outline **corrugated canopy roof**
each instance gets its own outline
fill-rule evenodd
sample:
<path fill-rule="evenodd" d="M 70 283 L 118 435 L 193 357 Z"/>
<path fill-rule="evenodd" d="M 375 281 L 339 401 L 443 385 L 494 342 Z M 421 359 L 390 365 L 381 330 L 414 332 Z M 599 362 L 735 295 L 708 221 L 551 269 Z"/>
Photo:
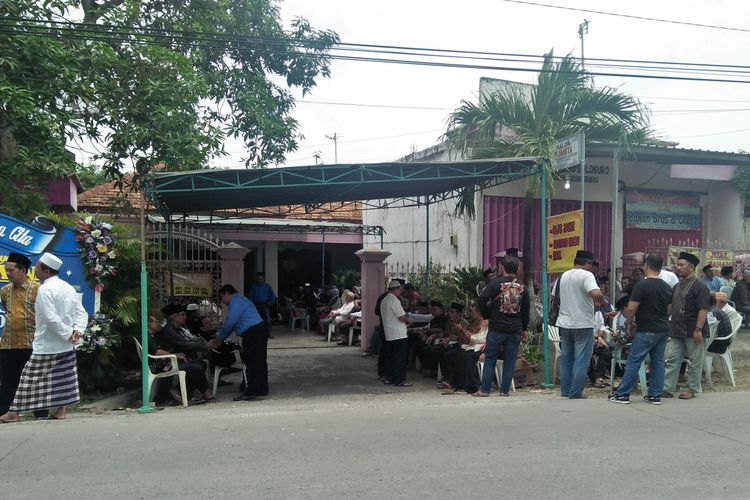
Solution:
<path fill-rule="evenodd" d="M 538 171 L 536 158 L 502 159 L 447 162 L 399 162 L 368 164 L 354 164 L 256 169 L 206 170 L 176 173 L 156 172 L 149 175 L 146 192 L 163 214 L 211 212 L 217 210 L 284 205 L 298 205 L 314 208 L 323 203 L 362 200 L 368 208 L 415 205 L 454 197 L 467 186 L 488 187 L 531 175 Z"/>

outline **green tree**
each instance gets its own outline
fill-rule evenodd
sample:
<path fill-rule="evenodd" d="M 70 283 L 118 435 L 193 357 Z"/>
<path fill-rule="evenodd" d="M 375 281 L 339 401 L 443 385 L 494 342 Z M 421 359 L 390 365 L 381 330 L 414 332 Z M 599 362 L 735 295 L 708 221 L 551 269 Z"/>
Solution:
<path fill-rule="evenodd" d="M 480 96 L 479 104 L 464 101 L 450 117 L 446 138 L 455 147 L 471 158 L 539 157 L 544 163 L 544 173 L 551 186 L 555 176 L 554 144 L 560 138 L 583 131 L 587 141 L 618 142 L 626 151 L 628 145 L 648 141 L 649 133 L 647 112 L 637 99 L 610 87 L 596 88 L 576 59 L 569 55 L 562 58 L 555 58 L 551 50 L 545 57 L 535 86 L 526 94 L 518 86 L 508 86 L 494 93 Z M 532 176 L 528 178 L 525 194 L 523 238 L 525 281 L 531 294 L 532 242 L 532 227 L 531 212 L 535 195 L 539 186 L 539 177 Z M 474 217 L 475 190 L 466 189 L 457 204 L 457 214 Z M 499 140 L 497 131 L 505 127 L 514 133 Z"/>
<path fill-rule="evenodd" d="M 102 152 L 96 158 L 109 178 L 121 178 L 124 171 L 134 169 L 138 177 L 160 163 L 168 170 L 203 169 L 211 158 L 223 156 L 225 138 L 241 139 L 247 148 L 247 167 L 279 162 L 297 147 L 293 89 L 310 92 L 319 76 L 329 76 L 329 49 L 339 40 L 335 32 L 315 29 L 300 17 L 292 22 L 290 31 L 283 29 L 277 4 L 274 0 L 215 0 L 207 2 L 120 0 L 0 0 L 0 190 L 6 210 L 31 211 L 43 205 L 42 195 L 11 189 L 18 181 L 43 180 L 75 171 L 75 161 L 65 149 L 73 139 L 93 142 Z"/>

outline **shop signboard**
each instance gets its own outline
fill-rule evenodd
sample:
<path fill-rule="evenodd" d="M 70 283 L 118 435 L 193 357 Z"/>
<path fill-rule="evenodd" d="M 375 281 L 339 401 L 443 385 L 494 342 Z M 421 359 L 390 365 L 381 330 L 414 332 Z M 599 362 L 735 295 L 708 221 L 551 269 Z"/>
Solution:
<path fill-rule="evenodd" d="M 555 168 L 558 170 L 563 170 L 580 165 L 582 163 L 584 142 L 584 137 L 582 133 L 578 133 L 563 138 L 557 141 L 555 147 Z"/>
<path fill-rule="evenodd" d="M 58 276 L 72 285 L 78 293 L 84 307 L 90 315 L 94 313 L 95 301 L 95 291 L 88 283 L 81 258 L 75 230 L 70 227 L 59 226 L 44 216 L 35 217 L 31 222 L 20 221 L 4 214 L 0 214 L 0 287 L 9 283 L 4 264 L 11 252 L 23 254 L 30 258 L 32 266 L 29 272 L 29 279 L 36 281 L 34 264 L 44 252 L 49 252 L 60 258 L 63 262 Z M 4 312 L 0 304 L 0 325 L 4 325 Z"/>
<path fill-rule="evenodd" d="M 626 228 L 633 229 L 683 230 L 701 230 L 701 219 L 700 194 L 691 192 L 662 191 L 652 190 L 628 189 L 626 193 Z"/>
<path fill-rule="evenodd" d="M 702 262 L 702 265 L 710 265 L 717 273 L 723 266 L 734 266 L 734 251 L 730 250 L 705 250 L 705 257 Z"/>
<path fill-rule="evenodd" d="M 557 273 L 566 271 L 572 268 L 574 259 L 577 251 L 582 249 L 583 210 L 577 210 L 552 216 L 547 218 L 547 273 Z"/>
<path fill-rule="evenodd" d="M 166 277 L 166 282 L 171 284 L 171 296 L 180 296 L 203 297 L 210 298 L 213 294 L 213 277 L 211 272 L 172 272 Z"/>

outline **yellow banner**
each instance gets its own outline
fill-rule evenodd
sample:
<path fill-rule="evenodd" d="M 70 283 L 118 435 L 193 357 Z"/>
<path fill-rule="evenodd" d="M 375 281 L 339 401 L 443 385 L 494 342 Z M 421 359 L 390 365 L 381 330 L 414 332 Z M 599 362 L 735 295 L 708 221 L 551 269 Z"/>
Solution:
<path fill-rule="evenodd" d="M 702 265 L 709 265 L 718 273 L 723 266 L 734 266 L 734 252 L 730 250 L 705 250 L 705 263 Z"/>
<path fill-rule="evenodd" d="M 577 210 L 553 216 L 547 218 L 547 273 L 554 273 L 563 272 L 572 268 L 574 259 L 577 251 L 582 249 L 583 210 Z"/>
<path fill-rule="evenodd" d="M 696 256 L 701 259 L 701 248 L 679 247 L 670 246 L 667 250 L 667 254 L 666 267 L 674 271 L 676 261 L 678 257 L 681 252 L 686 252 Z M 698 265 L 695 270 L 697 276 L 700 276 L 701 272 L 702 265 Z"/>
<path fill-rule="evenodd" d="M 170 278 L 170 273 L 166 273 L 166 282 L 171 284 L 171 296 L 184 296 L 211 297 L 213 294 L 213 280 L 212 273 L 192 272 L 171 273 L 171 281 Z"/>

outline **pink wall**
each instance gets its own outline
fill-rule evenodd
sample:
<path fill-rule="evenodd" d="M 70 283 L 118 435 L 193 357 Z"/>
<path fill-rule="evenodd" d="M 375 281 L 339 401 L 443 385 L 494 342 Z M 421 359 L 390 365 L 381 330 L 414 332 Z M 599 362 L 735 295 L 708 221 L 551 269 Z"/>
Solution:
<path fill-rule="evenodd" d="M 489 196 L 484 196 L 483 247 L 483 265 L 487 266 L 495 264 L 495 254 L 510 247 L 523 248 L 523 224 L 524 198 Z M 593 252 L 603 271 L 609 267 L 611 247 L 611 203 L 603 202 L 586 202 L 584 214 L 585 248 Z M 532 211 L 532 244 L 535 275 L 539 275 L 539 265 L 541 252 L 540 217 L 540 202 L 536 199 Z M 552 215 L 580 209 L 580 202 L 573 200 L 552 200 Z"/>

